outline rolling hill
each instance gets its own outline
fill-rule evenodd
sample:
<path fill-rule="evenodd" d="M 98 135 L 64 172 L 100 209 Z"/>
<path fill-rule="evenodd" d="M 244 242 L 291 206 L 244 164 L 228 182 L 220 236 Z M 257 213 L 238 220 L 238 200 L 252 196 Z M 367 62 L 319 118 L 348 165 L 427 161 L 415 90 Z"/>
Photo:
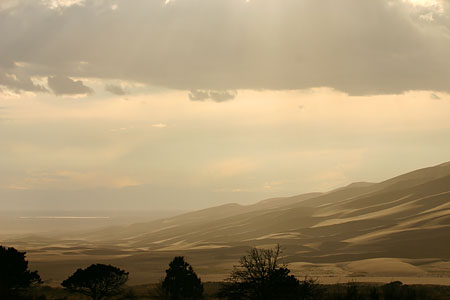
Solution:
<path fill-rule="evenodd" d="M 137 224 L 128 227 L 108 229 L 90 234 L 85 238 L 112 245 L 119 243 L 129 247 L 155 251 L 185 249 L 218 248 L 279 243 L 289 247 L 295 247 L 306 249 L 297 257 L 320 260 L 342 257 L 395 256 L 418 258 L 432 256 L 450 258 L 450 164 L 444 164 L 435 167 L 419 170 L 376 184 L 354 184 L 326 193 L 312 193 L 286 198 L 269 199 L 249 206 L 230 204 L 202 210 L 152 222 Z M 429 250 L 423 249 L 424 244 Z"/>
<path fill-rule="evenodd" d="M 54 268 L 48 274 L 54 278 L 64 277 L 64 269 L 56 266 L 104 261 L 110 262 L 124 266 L 135 274 L 136 283 L 154 280 L 163 272 L 165 263 L 175 255 L 185 255 L 198 267 L 200 274 L 212 280 L 222 279 L 249 246 L 267 247 L 276 244 L 281 244 L 285 250 L 283 260 L 297 270 L 311 274 L 330 274 L 334 276 L 390 274 L 420 276 L 450 276 L 450 162 L 436 166 L 418 170 L 378 183 L 356 183 L 325 193 L 311 193 L 291 197 L 270 199 L 251 205 L 228 204 L 149 222 L 85 232 L 77 236 L 55 237 L 51 239 L 25 238 L 7 241 L 27 251 L 35 258 L 39 268 Z"/>

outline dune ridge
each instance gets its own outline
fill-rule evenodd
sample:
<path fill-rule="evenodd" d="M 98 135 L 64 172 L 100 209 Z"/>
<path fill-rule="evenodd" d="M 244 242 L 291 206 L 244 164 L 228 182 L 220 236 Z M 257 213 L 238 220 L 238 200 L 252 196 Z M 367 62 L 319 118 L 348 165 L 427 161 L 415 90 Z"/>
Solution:
<path fill-rule="evenodd" d="M 352 275 L 365 276 L 379 276 L 387 274 L 401 276 L 450 276 L 450 250 L 450 163 L 418 170 L 378 183 L 356 183 L 324 193 L 311 193 L 290 197 L 269 199 L 250 205 L 229 204 L 144 223 L 107 228 L 64 237 L 25 237 L 7 240 L 7 243 L 28 251 L 31 258 L 35 258 L 41 268 L 46 269 L 53 278 L 62 278 L 65 268 L 60 268 L 63 256 L 65 266 L 81 262 L 92 262 L 100 260 L 121 264 L 135 271 L 136 281 L 140 282 L 163 271 L 165 262 L 175 255 L 187 255 L 205 278 L 223 278 L 249 246 L 265 247 L 281 243 L 284 249 L 284 262 L 303 267 L 314 274 L 322 272 L 324 276 Z M 52 244 L 58 244 L 57 248 L 48 248 Z"/>

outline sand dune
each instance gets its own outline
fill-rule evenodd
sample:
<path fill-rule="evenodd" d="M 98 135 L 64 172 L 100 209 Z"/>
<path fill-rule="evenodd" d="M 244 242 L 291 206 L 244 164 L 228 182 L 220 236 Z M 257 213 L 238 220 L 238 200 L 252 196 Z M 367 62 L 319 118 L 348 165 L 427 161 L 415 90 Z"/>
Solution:
<path fill-rule="evenodd" d="M 450 257 L 450 163 L 419 170 L 378 183 L 357 183 L 325 193 L 313 193 L 291 197 L 270 199 L 251 205 L 228 204 L 151 222 L 135 224 L 128 226 L 118 226 L 89 232 L 80 236 L 73 235 L 62 238 L 28 237 L 5 240 L 5 244 L 14 245 L 29 252 L 29 257 L 40 262 L 39 268 L 49 271 L 49 275 L 58 278 L 81 261 L 90 262 L 98 261 L 102 254 L 105 261 L 123 265 L 131 272 L 143 275 L 142 268 L 149 268 L 146 276 L 155 277 L 164 267 L 166 260 L 175 255 L 185 255 L 196 265 L 203 277 L 219 278 L 226 275 L 229 269 L 216 267 L 222 265 L 232 267 L 250 246 L 262 247 L 279 243 L 285 248 L 283 260 L 300 274 L 309 272 L 318 276 L 434 276 L 450 276 L 450 269 L 447 265 Z M 55 255 L 66 257 L 63 265 L 60 260 L 54 259 Z M 137 275 L 136 282 L 149 280 Z M 74 245 L 82 245 L 85 249 L 76 249 Z M 432 260 L 424 263 L 424 259 Z"/>
<path fill-rule="evenodd" d="M 351 272 L 374 276 L 417 276 L 424 275 L 426 272 L 422 269 L 409 263 L 403 261 L 399 259 L 389 258 L 373 258 L 375 259 L 370 259 L 355 261 L 346 264 L 344 268 L 350 270 Z"/>

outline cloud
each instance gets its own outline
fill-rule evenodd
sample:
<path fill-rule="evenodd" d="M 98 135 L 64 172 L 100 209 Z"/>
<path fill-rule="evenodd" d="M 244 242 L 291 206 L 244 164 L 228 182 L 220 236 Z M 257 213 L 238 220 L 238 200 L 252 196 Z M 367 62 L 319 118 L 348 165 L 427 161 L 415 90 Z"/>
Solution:
<path fill-rule="evenodd" d="M 167 127 L 167 125 L 163 123 L 159 123 L 155 124 L 152 124 L 152 127 L 159 128 L 163 128 Z"/>
<path fill-rule="evenodd" d="M 191 90 L 188 96 L 190 100 L 195 101 L 203 101 L 209 99 L 209 93 L 208 91 L 196 90 Z"/>
<path fill-rule="evenodd" d="M 438 100 L 442 98 L 438 95 L 434 93 L 431 93 L 430 95 L 431 99 Z"/>
<path fill-rule="evenodd" d="M 26 178 L 20 184 L 14 184 L 15 188 L 26 189 L 36 189 L 36 187 L 45 188 L 51 187 L 56 185 L 64 189 L 76 189 L 81 186 L 86 187 L 101 187 L 120 188 L 130 186 L 135 186 L 140 183 L 130 177 L 119 176 L 107 173 L 95 172 L 83 172 L 67 170 L 58 170 L 56 171 L 48 171 L 44 172 L 36 171 L 27 172 Z"/>
<path fill-rule="evenodd" d="M 224 91 L 202 90 L 191 90 L 188 95 L 189 99 L 193 101 L 200 101 L 211 100 L 217 102 L 223 102 L 234 99 L 236 97 L 237 93 L 236 91 Z"/>
<path fill-rule="evenodd" d="M 450 92 L 450 6 L 447 1 L 438 1 L 440 5 L 413 5 L 408 1 L 315 0 L 256 1 L 230 0 L 187 0 L 171 1 L 169 5 L 164 5 L 165 1 L 119 0 L 113 2 L 121 9 L 111 10 L 111 1 L 46 1 L 64 9 L 53 9 L 39 1 L 18 0 L 0 11 L 0 68 L 0 78 L 4 83 L 6 74 L 15 74 L 19 69 L 14 63 L 19 61 L 27 63 L 20 70 L 25 78 L 44 76 L 78 77 L 122 80 L 175 89 L 194 91 L 232 91 L 242 89 L 262 89 L 283 90 L 328 87 L 354 95 L 395 94 L 411 90 L 426 90 Z M 229 92 L 208 92 L 208 97 L 198 92 L 191 92 L 193 100 L 208 99 L 223 101 L 230 98 Z M 11 86 L 18 84 L 8 80 L 4 85 Z M 27 89 L 38 88 L 28 82 Z"/>
<path fill-rule="evenodd" d="M 120 85 L 108 84 L 106 85 L 105 86 L 105 90 L 113 94 L 118 95 L 126 95 L 127 93 Z"/>
<path fill-rule="evenodd" d="M 69 7 L 74 5 L 78 5 L 80 6 L 84 5 L 85 0 L 42 0 L 42 3 L 52 9 L 57 9 Z"/>
<path fill-rule="evenodd" d="M 81 80 L 72 80 L 71 78 L 62 76 L 53 76 L 48 78 L 48 85 L 51 89 L 56 95 L 71 95 L 90 94 L 94 91 L 89 87 L 84 85 Z"/>
<path fill-rule="evenodd" d="M 34 83 L 31 79 L 29 75 L 28 75 L 18 68 L 11 72 L 5 69 L 0 66 L 0 86 L 2 85 L 15 92 L 18 93 L 22 91 L 39 92 L 49 92 L 44 86 Z"/>
<path fill-rule="evenodd" d="M 230 158 L 232 159 L 227 159 L 213 162 L 207 165 L 203 171 L 205 176 L 218 178 L 223 177 L 233 177 L 249 173 L 253 171 L 257 168 L 256 164 L 252 161 L 247 159 L 237 158 Z"/>

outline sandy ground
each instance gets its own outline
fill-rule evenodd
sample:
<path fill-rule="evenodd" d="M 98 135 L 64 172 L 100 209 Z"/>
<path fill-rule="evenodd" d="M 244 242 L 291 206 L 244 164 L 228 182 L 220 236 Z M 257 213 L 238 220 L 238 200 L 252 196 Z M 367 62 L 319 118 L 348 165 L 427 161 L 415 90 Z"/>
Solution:
<path fill-rule="evenodd" d="M 195 270 L 204 281 L 216 282 L 224 280 L 238 262 L 239 254 L 227 253 L 227 249 L 215 249 L 221 253 L 207 251 L 189 252 L 144 252 L 140 254 L 127 255 L 110 253 L 106 254 L 101 251 L 80 255 L 79 253 L 63 254 L 57 250 L 44 254 L 37 252 L 28 254 L 31 270 L 37 269 L 46 283 L 53 286 L 57 286 L 78 268 L 83 268 L 93 263 L 102 263 L 115 265 L 130 272 L 130 284 L 142 284 L 158 282 L 164 275 L 170 261 L 175 255 L 184 255 L 187 261 L 192 264 Z M 300 279 L 307 277 L 317 278 L 323 284 L 343 283 L 350 282 L 371 282 L 386 283 L 398 280 L 406 284 L 427 284 L 450 285 L 450 261 L 435 259 L 419 259 L 375 258 L 354 261 L 333 263 L 290 262 L 288 266 L 292 273 Z"/>

